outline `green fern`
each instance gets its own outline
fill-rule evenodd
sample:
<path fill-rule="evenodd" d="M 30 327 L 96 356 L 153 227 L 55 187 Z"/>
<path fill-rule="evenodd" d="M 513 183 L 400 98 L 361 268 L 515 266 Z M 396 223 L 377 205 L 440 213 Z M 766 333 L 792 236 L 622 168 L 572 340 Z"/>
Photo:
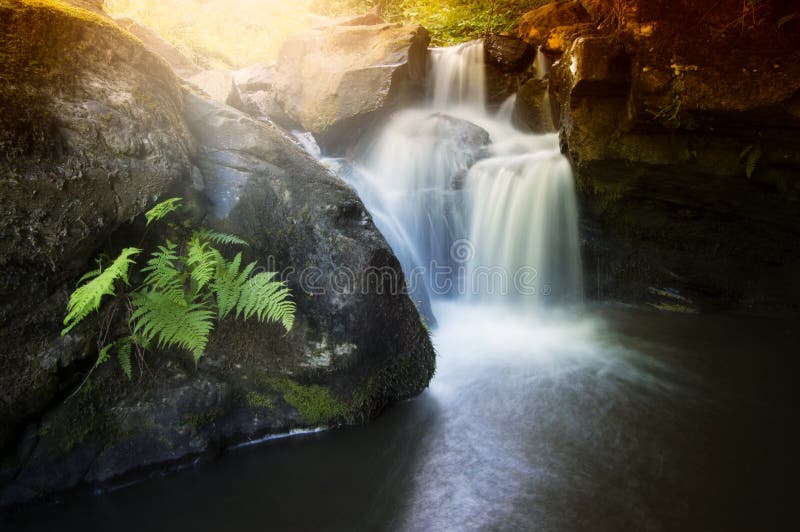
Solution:
<path fill-rule="evenodd" d="M 131 356 L 133 344 L 132 337 L 128 336 L 117 341 L 115 344 L 117 348 L 117 359 L 121 368 L 129 380 L 132 378 L 132 369 Z"/>
<path fill-rule="evenodd" d="M 110 357 L 109 353 L 114 344 L 107 344 L 99 351 L 97 359 L 95 363 L 95 368 L 103 364 L 108 361 Z"/>
<path fill-rule="evenodd" d="M 207 230 L 196 233 L 199 237 L 213 243 L 223 245 L 233 245 L 250 246 L 247 242 L 235 235 L 234 235 Z"/>
<path fill-rule="evenodd" d="M 221 319 L 227 316 L 237 305 L 248 281 L 249 276 L 256 266 L 255 262 L 250 263 L 242 270 L 240 270 L 242 255 L 240 251 L 231 262 L 221 261 L 218 265 L 212 288 L 216 297 L 219 317 Z"/>
<path fill-rule="evenodd" d="M 145 213 L 146 221 L 146 225 L 150 225 L 153 221 L 158 221 L 162 219 L 168 214 L 177 210 L 180 206 L 181 198 L 170 198 L 158 204 Z"/>
<path fill-rule="evenodd" d="M 168 240 L 151 253 L 145 267 L 139 271 L 145 276 L 140 287 L 132 290 L 116 292 L 120 280 L 128 285 L 128 266 L 134 262 L 131 258 L 142 252 L 137 248 L 126 248 L 105 270 L 98 261 L 98 267 L 84 275 L 70 299 L 63 334 L 67 333 L 90 313 L 99 309 L 103 296 L 116 294 L 127 303 L 130 335 L 107 344 L 99 351 L 96 366 L 105 363 L 113 346 L 120 366 L 128 379 L 132 377 L 131 355 L 134 345 L 139 350 L 175 348 L 189 350 L 196 362 L 203 355 L 216 320 L 224 318 L 234 311 L 237 318 L 279 322 L 288 332 L 293 326 L 296 308 L 290 297 L 290 289 L 282 282 L 273 280 L 277 274 L 269 272 L 252 275 L 257 265 L 254 261 L 242 267 L 242 252 L 229 262 L 213 244 L 248 246 L 245 241 L 234 235 L 205 230 L 195 232 L 179 245 Z M 147 223 L 161 219 L 178 208 L 181 198 L 173 198 L 161 203 L 146 213 Z M 99 337 L 107 338 L 111 326 L 110 321 Z M 172 225 L 173 229 L 180 231 L 179 225 Z"/>
<path fill-rule="evenodd" d="M 80 286 L 71 294 L 67 309 L 67 314 L 63 322 L 65 326 L 60 335 L 64 336 L 92 312 L 98 310 L 103 297 L 107 295 L 115 295 L 115 282 L 120 280 L 128 285 L 128 271 L 129 265 L 135 262 L 131 259 L 143 250 L 136 248 L 125 248 L 115 260 L 104 270 L 100 267 L 88 273 L 82 277 L 83 280 L 90 279 L 84 284 Z"/>
<path fill-rule="evenodd" d="M 132 330 L 135 335 L 141 335 L 145 340 L 154 344 L 160 349 L 174 347 L 189 350 L 197 361 L 204 353 L 210 333 L 214 326 L 214 313 L 204 302 L 196 302 L 182 305 L 161 292 L 150 290 L 145 290 L 134 295 L 133 302 L 135 309 L 131 316 Z"/>
<path fill-rule="evenodd" d="M 195 235 L 189 242 L 187 250 L 187 259 L 186 264 L 190 271 L 190 276 L 195 286 L 195 293 L 199 292 L 211 282 L 214 276 L 220 257 L 218 251 L 210 246 L 208 242 L 202 242 L 199 236 Z"/>
<path fill-rule="evenodd" d="M 178 268 L 181 260 L 176 251 L 177 245 L 167 241 L 165 246 L 158 246 L 158 250 L 151 255 L 146 267 L 142 269 L 142 273 L 148 273 L 143 284 L 160 292 L 171 299 L 177 304 L 186 305 L 186 297 L 184 288 L 186 280 L 186 274 Z"/>
<path fill-rule="evenodd" d="M 276 274 L 272 272 L 264 272 L 251 277 L 243 287 L 236 308 L 236 317 L 243 316 L 245 320 L 255 315 L 260 322 L 267 321 L 280 322 L 287 332 L 291 330 L 294 321 L 295 309 L 295 304 L 288 299 L 290 291 L 283 282 L 272 281 Z"/>

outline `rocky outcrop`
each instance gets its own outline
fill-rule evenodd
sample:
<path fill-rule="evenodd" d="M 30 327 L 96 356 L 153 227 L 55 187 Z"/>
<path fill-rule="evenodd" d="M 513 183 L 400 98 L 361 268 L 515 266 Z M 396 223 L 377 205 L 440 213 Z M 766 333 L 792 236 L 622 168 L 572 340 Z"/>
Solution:
<path fill-rule="evenodd" d="M 210 70 L 200 72 L 186 79 L 188 83 L 214 100 L 220 103 L 239 109 L 243 109 L 244 105 L 235 82 L 233 73 L 225 70 Z"/>
<path fill-rule="evenodd" d="M 531 67 L 536 54 L 536 49 L 526 42 L 515 37 L 500 35 L 490 35 L 483 39 L 486 68 L 486 94 L 488 106 L 493 109 L 499 108 L 509 97 L 518 92 L 524 84 L 533 74 Z"/>
<path fill-rule="evenodd" d="M 216 454 L 234 444 L 301 427 L 329 426 L 368 420 L 390 402 L 413 396 L 426 387 L 434 371 L 434 354 L 427 332 L 404 288 L 401 267 L 354 192 L 320 165 L 278 129 L 256 121 L 227 106 L 183 90 L 166 64 L 108 19 L 58 3 L 11 1 L 0 6 L 0 33 L 12 51 L 0 55 L 2 202 L 0 259 L 3 266 L 0 329 L 0 506 L 27 501 L 83 484 L 113 483 Z M 79 393 L 71 395 L 95 361 L 97 324 L 89 321 L 61 338 L 60 325 L 69 292 L 98 253 L 114 254 L 131 241 L 152 246 L 164 236 L 145 229 L 140 213 L 166 194 L 186 198 L 186 228 L 209 227 L 238 234 L 250 242 L 244 257 L 279 271 L 290 284 L 298 310 L 291 334 L 269 325 L 227 319 L 218 325 L 199 365 L 183 352 L 149 352 L 135 367 L 133 380 L 127 380 L 116 363 L 100 365 Z"/>
<path fill-rule="evenodd" d="M 290 118 L 283 110 L 277 100 L 276 81 L 277 67 L 273 64 L 255 64 L 237 71 L 233 72 L 233 78 L 242 100 L 242 110 L 258 120 L 273 122 L 287 129 L 296 129 L 300 126 Z"/>
<path fill-rule="evenodd" d="M 549 92 L 549 80 L 533 78 L 524 83 L 517 93 L 513 114 L 513 120 L 517 126 L 535 133 L 549 133 L 557 130 L 553 114 L 557 115 L 552 107 Z"/>
<path fill-rule="evenodd" d="M 706 7 L 684 2 L 666 9 L 662 2 L 643 0 L 636 2 L 593 2 L 590 10 L 595 17 L 593 30 L 584 31 L 548 54 L 556 61 L 550 78 L 550 96 L 557 102 L 562 144 L 573 162 L 581 196 L 588 284 L 597 298 L 617 297 L 631 301 L 645 301 L 661 308 L 796 308 L 800 287 L 793 272 L 800 266 L 800 252 L 790 243 L 798 240 L 800 188 L 799 172 L 800 124 L 796 110 L 800 96 L 800 59 L 792 51 L 798 47 L 797 35 L 778 22 L 792 11 L 785 3 L 765 0 L 742 22 L 742 4 L 725 0 Z M 540 24 L 538 35 L 554 31 Z"/>
<path fill-rule="evenodd" d="M 171 66 L 175 73 L 184 78 L 193 76 L 201 72 L 202 69 L 195 64 L 180 51 L 151 29 L 135 20 L 127 17 L 115 17 L 114 21 L 124 29 L 139 38 L 146 47 L 153 52 L 159 55 Z"/>
<path fill-rule="evenodd" d="M 548 36 L 554 28 L 569 26 L 575 26 L 580 24 L 592 22 L 592 18 L 585 8 L 582 1 L 575 0 L 561 0 L 546 4 L 525 14 L 520 20 L 517 35 L 535 47 L 545 44 Z"/>
<path fill-rule="evenodd" d="M 174 184 L 189 174 L 189 137 L 181 118 L 182 96 L 172 72 L 162 60 L 144 50 L 139 42 L 103 16 L 67 4 L 10 0 L 0 4 L 0 38 L 4 44 L 0 62 L 0 318 L 0 453 L 15 440 L 25 422 L 53 401 L 71 381 L 62 375 L 87 355 L 87 342 L 58 336 L 67 295 L 77 279 L 119 226 L 141 213 Z"/>
<path fill-rule="evenodd" d="M 292 38 L 282 48 L 278 59 L 276 84 L 278 102 L 290 117 L 315 136 L 323 148 L 333 153 L 340 153 L 350 146 L 368 129 L 397 106 L 414 98 L 422 91 L 427 69 L 427 46 L 430 40 L 427 31 L 421 27 L 411 27 L 391 24 L 364 26 L 337 26 L 320 28 Z"/>

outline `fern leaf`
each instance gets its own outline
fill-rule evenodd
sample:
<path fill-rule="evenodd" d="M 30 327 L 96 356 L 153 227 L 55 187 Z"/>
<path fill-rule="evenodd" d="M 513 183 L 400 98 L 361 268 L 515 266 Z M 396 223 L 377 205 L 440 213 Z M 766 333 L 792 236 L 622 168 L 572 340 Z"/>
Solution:
<path fill-rule="evenodd" d="M 219 253 L 206 242 L 201 242 L 199 236 L 195 235 L 188 244 L 186 264 L 190 271 L 190 277 L 194 283 L 195 287 L 195 293 L 197 293 L 210 283 L 217 268 Z"/>
<path fill-rule="evenodd" d="M 196 233 L 199 237 L 213 243 L 223 245 L 240 245 L 249 247 L 249 243 L 235 235 L 207 230 Z"/>
<path fill-rule="evenodd" d="M 219 262 L 212 289 L 216 296 L 219 318 L 221 319 L 228 315 L 237 305 L 250 275 L 253 270 L 256 266 L 255 262 L 250 263 L 242 271 L 240 268 L 242 258 L 242 254 L 238 253 L 230 263 L 223 259 Z"/>
<path fill-rule="evenodd" d="M 98 357 L 95 363 L 95 368 L 103 364 L 108 361 L 109 357 L 109 352 L 113 345 L 114 344 L 106 344 L 100 351 L 98 354 Z"/>
<path fill-rule="evenodd" d="M 117 351 L 117 359 L 121 368 L 129 380 L 132 378 L 132 366 L 131 361 L 132 345 L 133 339 L 129 336 L 116 341 Z"/>
<path fill-rule="evenodd" d="M 131 318 L 132 329 L 134 334 L 156 344 L 159 348 L 176 347 L 188 350 L 192 353 L 196 361 L 202 356 L 208 341 L 208 337 L 214 325 L 214 314 L 204 302 L 181 305 L 162 292 L 151 290 L 144 290 L 134 295 L 133 303 L 135 308 Z"/>
<path fill-rule="evenodd" d="M 245 320 L 255 315 L 259 321 L 271 321 L 280 322 L 288 332 L 292 329 L 295 313 L 295 304 L 289 300 L 290 291 L 283 282 L 272 281 L 276 274 L 272 272 L 265 272 L 254 275 L 243 287 L 236 309 L 237 318 L 241 315 Z"/>
<path fill-rule="evenodd" d="M 170 213 L 178 209 L 183 198 L 175 197 L 177 198 L 171 198 L 161 202 L 145 213 L 146 221 L 147 219 L 146 225 L 150 225 L 151 222 L 160 220 Z"/>
<path fill-rule="evenodd" d="M 178 304 L 186 304 L 185 288 L 185 273 L 179 270 L 177 265 L 181 259 L 177 255 L 175 243 L 167 241 L 165 246 L 159 246 L 157 251 L 153 252 L 145 267 L 141 271 L 148 274 L 143 283 L 152 289 L 160 291 Z"/>
<path fill-rule="evenodd" d="M 756 168 L 757 164 L 761 157 L 762 153 L 761 147 L 757 146 L 756 148 L 752 150 L 747 154 L 746 165 L 746 175 L 749 180 L 752 176 Z"/>
<path fill-rule="evenodd" d="M 65 335 L 84 319 L 90 313 L 98 309 L 104 295 L 115 295 L 115 282 L 120 279 L 127 284 L 128 280 L 128 266 L 133 263 L 132 258 L 142 252 L 139 248 L 125 248 L 115 260 L 105 269 L 94 275 L 95 271 L 91 272 L 94 278 L 79 287 L 71 294 L 67 309 L 67 314 L 63 321 L 65 326 L 60 335 Z"/>

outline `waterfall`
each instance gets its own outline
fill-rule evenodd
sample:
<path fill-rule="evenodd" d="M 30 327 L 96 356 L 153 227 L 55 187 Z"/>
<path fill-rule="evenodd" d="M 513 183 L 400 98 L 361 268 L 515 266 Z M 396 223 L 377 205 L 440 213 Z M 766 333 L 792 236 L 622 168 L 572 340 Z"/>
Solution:
<path fill-rule="evenodd" d="M 412 297 L 424 313 L 429 299 L 456 298 L 537 307 L 549 301 L 580 300 L 582 286 L 575 193 L 570 166 L 561 154 L 556 134 L 534 135 L 517 131 L 511 124 L 512 99 L 494 116 L 487 113 L 483 42 L 473 42 L 454 47 L 431 50 L 431 84 L 426 105 L 397 112 L 353 164 L 337 163 L 340 175 L 354 186 L 397 255 L 406 274 Z"/>

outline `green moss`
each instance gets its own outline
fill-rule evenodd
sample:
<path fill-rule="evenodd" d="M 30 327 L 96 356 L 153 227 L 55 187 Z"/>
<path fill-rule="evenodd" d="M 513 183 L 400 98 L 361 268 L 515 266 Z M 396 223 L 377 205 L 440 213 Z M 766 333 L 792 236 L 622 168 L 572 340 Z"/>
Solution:
<path fill-rule="evenodd" d="M 342 422 L 350 418 L 351 408 L 348 404 L 336 398 L 328 387 L 317 385 L 305 385 L 287 377 L 275 377 L 263 374 L 256 377 L 257 384 L 268 387 L 278 392 L 289 405 L 296 409 L 306 423 L 315 425 L 332 424 Z M 261 398 L 269 399 L 257 393 L 257 400 Z M 250 392 L 247 397 L 248 403 L 252 400 Z"/>
<path fill-rule="evenodd" d="M 221 415 L 221 409 L 214 409 L 209 411 L 198 414 L 192 414 L 188 415 L 183 418 L 183 424 L 189 427 L 193 436 L 212 423 Z"/>
<path fill-rule="evenodd" d="M 270 409 L 274 408 L 274 401 L 270 398 L 263 394 L 256 392 L 252 391 L 247 393 L 246 400 L 248 405 L 255 408 L 261 408 Z"/>

